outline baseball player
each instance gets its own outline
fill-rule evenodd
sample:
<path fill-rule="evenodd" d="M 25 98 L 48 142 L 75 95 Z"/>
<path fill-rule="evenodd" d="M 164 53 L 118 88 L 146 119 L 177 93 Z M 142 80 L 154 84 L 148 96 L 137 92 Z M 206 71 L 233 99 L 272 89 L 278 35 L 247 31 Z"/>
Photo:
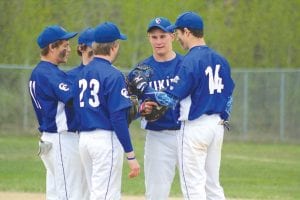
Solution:
<path fill-rule="evenodd" d="M 131 80 L 140 92 L 152 94 L 152 98 L 161 104 L 172 108 L 180 99 L 180 110 L 181 132 L 178 138 L 178 153 L 181 187 L 183 194 L 185 200 L 225 199 L 224 191 L 219 182 L 219 173 L 224 130 L 224 123 L 229 119 L 232 103 L 232 95 L 234 88 L 234 83 L 231 77 L 231 72 L 230 67 L 226 59 L 207 46 L 203 37 L 203 22 L 201 17 L 193 12 L 186 12 L 178 16 L 175 25 L 168 27 L 168 30 L 175 30 L 178 40 L 183 49 L 188 50 L 181 63 L 180 68 L 171 85 L 163 92 L 155 92 L 152 88 L 147 85 L 145 76 L 141 75 L 132 78 Z"/>
<path fill-rule="evenodd" d="M 81 60 L 81 64 L 78 66 L 68 71 L 67 72 L 68 75 L 71 81 L 74 81 L 78 75 L 85 65 L 86 65 L 93 59 L 93 55 L 92 44 L 94 40 L 94 28 L 90 27 L 89 27 L 85 29 L 80 33 L 78 38 L 77 53 L 80 56 Z"/>
<path fill-rule="evenodd" d="M 131 104 L 125 84 L 125 79 L 123 75 L 116 67 L 112 65 L 118 55 L 119 47 L 119 40 L 127 40 L 126 35 L 122 34 L 114 23 L 106 22 L 99 25 L 95 28 L 93 48 L 94 54 L 93 60 L 83 68 L 74 86 L 74 105 L 79 116 L 80 128 L 80 139 L 79 146 L 81 159 L 83 162 L 89 187 L 91 200 L 119 200 L 121 197 L 121 182 L 123 159 L 124 150 L 130 169 L 129 178 L 138 176 L 140 172 L 140 168 L 134 153 L 129 133 L 127 121 L 127 115 Z"/>
<path fill-rule="evenodd" d="M 63 27 L 56 25 L 45 27 L 38 37 L 37 42 L 41 50 L 41 60 L 33 70 L 29 82 L 29 90 L 32 102 L 37 118 L 39 125 L 39 130 L 41 133 L 40 150 L 39 154 L 45 166 L 47 174 L 46 181 L 46 199 L 53 200 L 78 200 L 87 199 L 87 193 L 85 189 L 85 180 L 84 171 L 81 164 L 78 147 L 79 136 L 76 132 L 76 127 L 72 121 L 75 119 L 73 115 L 66 115 L 66 107 L 70 106 L 72 98 L 72 93 L 69 82 L 65 73 L 58 68 L 58 64 L 66 63 L 71 50 L 68 40 L 76 36 L 77 32 L 67 32 Z"/>
<path fill-rule="evenodd" d="M 72 84 L 73 85 L 78 75 L 85 65 L 87 65 L 93 58 L 92 41 L 93 43 L 94 37 L 94 29 L 90 27 L 89 27 L 80 32 L 78 39 L 77 52 L 81 59 L 81 64 L 78 66 L 66 72 L 67 75 L 69 80 Z M 78 131 L 79 127 L 78 116 L 75 112 L 73 105 L 72 107 L 66 107 L 65 112 L 66 110 L 66 115 L 73 119 L 69 122 L 72 123 L 72 127 Z"/>
<path fill-rule="evenodd" d="M 162 117 L 155 121 L 150 121 L 142 118 L 141 122 L 142 128 L 147 130 L 145 145 L 144 160 L 145 185 L 146 191 L 145 195 L 147 200 L 164 200 L 168 199 L 171 187 L 175 174 L 176 166 L 178 162 L 177 155 L 177 136 L 179 132 L 181 123 L 178 121 L 179 109 L 179 105 L 174 109 L 168 109 Z M 162 17 L 156 17 L 150 21 L 147 30 L 149 42 L 152 48 L 153 54 L 138 64 L 139 65 L 148 65 L 151 71 L 148 81 L 148 85 L 158 91 L 164 90 L 169 87 L 171 81 L 178 71 L 182 56 L 176 53 L 172 49 L 172 43 L 175 38 L 174 34 L 167 30 L 167 27 L 171 25 L 170 21 L 166 18 Z M 148 98 L 147 94 L 144 94 L 139 97 L 143 102 Z M 131 76 L 135 69 L 128 74 Z"/>
<path fill-rule="evenodd" d="M 184 199 L 193 200 L 211 200 L 216 199 L 220 200 L 225 199 L 224 193 L 219 181 L 219 173 L 221 157 L 221 151 L 223 139 L 224 129 L 222 122 L 228 120 L 231 108 L 232 99 L 232 95 L 234 88 L 234 83 L 231 77 L 231 72 L 230 67 L 226 59 L 207 46 L 203 36 L 203 22 L 201 17 L 193 12 L 186 12 L 178 16 L 175 24 L 168 29 L 174 29 L 178 40 L 182 48 L 188 51 L 183 60 L 178 74 L 177 83 L 166 92 L 181 100 L 180 105 L 180 116 L 179 118 L 182 122 L 182 132 L 179 138 L 179 159 L 181 186 L 184 195 Z"/>

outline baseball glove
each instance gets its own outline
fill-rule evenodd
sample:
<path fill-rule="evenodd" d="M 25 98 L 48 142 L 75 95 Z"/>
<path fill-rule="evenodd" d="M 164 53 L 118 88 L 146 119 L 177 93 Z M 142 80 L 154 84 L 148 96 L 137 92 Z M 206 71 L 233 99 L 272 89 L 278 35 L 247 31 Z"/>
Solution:
<path fill-rule="evenodd" d="M 146 99 L 141 105 L 139 111 L 141 115 L 142 116 L 148 121 L 152 122 L 157 120 L 163 116 L 167 110 L 169 108 L 166 106 L 162 106 L 155 102 L 150 99 Z"/>
<path fill-rule="evenodd" d="M 132 95 L 130 96 L 130 100 L 132 104 L 132 105 L 129 110 L 128 116 L 127 120 L 128 118 L 128 125 L 135 119 L 137 118 L 138 108 L 139 108 L 138 103 L 139 105 L 138 100 L 138 99 L 136 95 Z"/>
<path fill-rule="evenodd" d="M 148 83 L 153 73 L 153 71 L 152 67 L 147 65 L 141 64 L 140 64 L 136 66 L 128 76 L 126 79 L 127 89 L 128 90 L 130 95 L 135 95 L 140 96 Z"/>

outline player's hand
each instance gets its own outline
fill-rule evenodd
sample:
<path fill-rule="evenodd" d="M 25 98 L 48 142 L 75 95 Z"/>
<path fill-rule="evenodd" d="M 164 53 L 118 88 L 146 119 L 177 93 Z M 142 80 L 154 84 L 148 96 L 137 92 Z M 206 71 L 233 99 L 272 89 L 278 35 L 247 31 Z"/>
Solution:
<path fill-rule="evenodd" d="M 144 101 L 140 106 L 139 111 L 142 117 L 143 116 L 144 116 L 151 113 L 153 109 L 153 107 L 157 107 L 159 105 L 156 102 L 152 101 Z"/>
<path fill-rule="evenodd" d="M 229 121 L 223 120 L 222 119 L 219 123 L 219 124 L 224 126 L 224 130 L 225 129 L 228 131 L 232 130 L 231 129 L 231 125 L 230 127 Z"/>
<path fill-rule="evenodd" d="M 134 151 L 132 151 L 127 153 L 126 154 L 126 155 L 128 163 L 130 170 L 129 174 L 128 175 L 129 178 L 133 178 L 139 175 L 140 171 L 140 166 L 137 160 L 136 160 Z"/>
<path fill-rule="evenodd" d="M 140 173 L 140 166 L 137 160 L 135 159 L 131 160 L 128 160 L 128 164 L 129 164 L 130 171 L 128 175 L 129 178 L 133 178 L 138 176 Z"/>

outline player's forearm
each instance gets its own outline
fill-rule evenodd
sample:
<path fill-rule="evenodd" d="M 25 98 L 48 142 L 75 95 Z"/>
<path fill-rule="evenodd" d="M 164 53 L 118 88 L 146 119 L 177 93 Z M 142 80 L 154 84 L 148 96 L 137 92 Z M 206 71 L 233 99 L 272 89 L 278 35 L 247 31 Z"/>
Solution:
<path fill-rule="evenodd" d="M 171 108 L 175 108 L 176 104 L 178 103 L 178 99 L 175 97 L 165 92 L 159 92 L 155 90 L 149 86 L 147 86 L 144 90 L 144 95 L 145 95 L 151 99 L 155 100 L 155 101 L 161 105 Z"/>
<path fill-rule="evenodd" d="M 233 98 L 232 96 L 229 96 L 227 101 L 225 109 L 221 114 L 221 118 L 226 121 L 228 121 L 231 113 L 232 108 Z"/>
<path fill-rule="evenodd" d="M 133 149 L 130 137 L 126 115 L 127 113 L 125 109 L 124 110 L 118 111 L 111 114 L 111 122 L 115 132 L 123 148 L 126 153 L 134 151 L 133 150 Z"/>

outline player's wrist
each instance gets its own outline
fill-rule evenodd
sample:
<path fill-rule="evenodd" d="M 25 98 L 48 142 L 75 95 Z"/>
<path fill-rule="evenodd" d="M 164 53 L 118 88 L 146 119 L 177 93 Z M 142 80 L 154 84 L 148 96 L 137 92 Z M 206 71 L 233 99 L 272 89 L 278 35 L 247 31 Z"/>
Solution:
<path fill-rule="evenodd" d="M 128 161 L 133 160 L 135 160 L 136 159 L 135 154 L 133 151 L 131 152 L 126 153 L 126 158 Z"/>
<path fill-rule="evenodd" d="M 133 160 L 137 159 L 136 158 L 135 156 L 133 157 L 126 157 L 128 161 Z"/>

